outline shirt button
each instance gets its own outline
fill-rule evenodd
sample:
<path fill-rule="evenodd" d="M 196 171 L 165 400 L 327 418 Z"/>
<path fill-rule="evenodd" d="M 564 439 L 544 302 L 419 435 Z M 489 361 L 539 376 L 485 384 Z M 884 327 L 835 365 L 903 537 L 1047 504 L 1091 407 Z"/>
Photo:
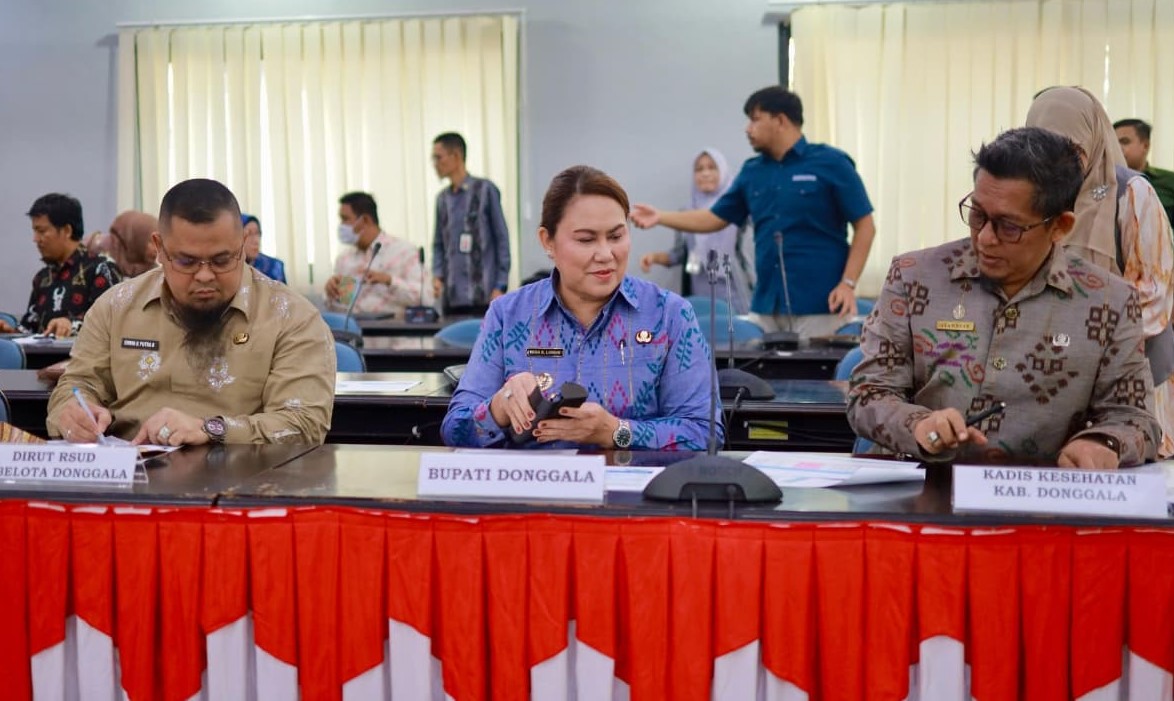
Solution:
<path fill-rule="evenodd" d="M 1014 320 L 1018 318 L 1019 312 L 1017 307 L 1012 306 L 1006 309 L 1004 313 L 1005 317 L 1010 320 Z"/>
<path fill-rule="evenodd" d="M 1007 361 L 1002 357 L 996 357 L 993 361 L 993 367 L 997 370 L 1001 370 L 1005 369 L 1007 365 Z"/>

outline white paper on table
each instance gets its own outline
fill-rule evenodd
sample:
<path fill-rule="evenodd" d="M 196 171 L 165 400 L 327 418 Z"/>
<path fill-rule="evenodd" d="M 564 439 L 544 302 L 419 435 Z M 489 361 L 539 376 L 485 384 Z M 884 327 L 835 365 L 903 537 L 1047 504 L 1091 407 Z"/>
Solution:
<path fill-rule="evenodd" d="M 759 469 L 781 487 L 806 488 L 838 487 L 891 482 L 921 481 L 925 480 L 925 469 L 919 469 L 916 463 L 903 463 L 895 461 L 852 457 L 848 455 L 822 453 L 757 451 L 746 458 L 744 462 Z"/>
<path fill-rule="evenodd" d="M 420 384 L 419 380 L 336 380 L 336 393 L 374 393 L 405 392 Z"/>
<path fill-rule="evenodd" d="M 51 346 L 56 345 L 73 346 L 74 338 L 63 338 L 59 339 L 54 337 L 41 336 L 37 335 L 32 335 L 11 339 L 16 343 L 20 345 L 40 345 Z"/>
<path fill-rule="evenodd" d="M 613 467 L 608 466 L 605 470 L 605 490 L 611 492 L 642 492 L 647 485 L 654 477 L 665 469 L 664 467 L 645 466 Z"/>

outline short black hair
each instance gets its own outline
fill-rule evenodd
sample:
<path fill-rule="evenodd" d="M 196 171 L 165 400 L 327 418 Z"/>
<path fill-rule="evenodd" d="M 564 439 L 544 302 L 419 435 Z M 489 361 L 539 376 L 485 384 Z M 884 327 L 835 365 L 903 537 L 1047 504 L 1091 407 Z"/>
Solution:
<path fill-rule="evenodd" d="M 460 155 L 463 162 L 466 158 L 467 149 L 465 139 L 459 134 L 455 132 L 445 132 L 436 137 L 433 142 L 435 144 L 441 144 L 446 149 L 450 151 L 456 150 Z"/>
<path fill-rule="evenodd" d="M 378 225 L 379 221 L 376 202 L 370 194 L 363 192 L 352 192 L 344 195 L 340 198 L 339 203 L 349 206 L 353 212 L 356 218 L 365 215 L 369 216 L 374 223 Z"/>
<path fill-rule="evenodd" d="M 240 222 L 241 214 L 238 202 L 232 192 L 223 184 L 212 179 L 196 178 L 183 181 L 172 187 L 164 196 L 161 202 L 158 220 L 160 235 L 165 235 L 170 229 L 172 217 L 177 217 L 193 224 L 209 224 L 215 221 L 226 212 L 232 215 L 235 221 Z"/>
<path fill-rule="evenodd" d="M 30 208 L 26 215 L 32 218 L 45 216 L 55 228 L 60 229 L 67 225 L 71 227 L 71 240 L 80 241 L 84 233 L 84 229 L 82 207 L 79 200 L 69 195 L 57 193 L 51 193 L 38 198 Z"/>
<path fill-rule="evenodd" d="M 746 101 L 744 107 L 744 114 L 749 117 L 756 109 L 774 116 L 782 114 L 797 127 L 801 127 L 803 123 L 803 113 L 801 100 L 797 95 L 779 86 L 770 86 L 754 92 Z"/>
<path fill-rule="evenodd" d="M 1140 140 L 1148 144 L 1151 138 L 1152 128 L 1150 124 L 1140 119 L 1133 118 L 1119 120 L 1113 124 L 1114 129 L 1125 127 L 1133 127 L 1137 133 Z"/>
<path fill-rule="evenodd" d="M 994 141 L 984 145 L 974 154 L 975 176 L 980 169 L 999 179 L 1016 179 L 1028 181 L 1034 186 L 1033 207 L 1040 216 L 1048 218 L 1073 210 L 1084 179 L 1080 147 L 1070 139 L 1053 131 L 1037 127 L 1023 127 L 1008 130 L 998 135 Z"/>

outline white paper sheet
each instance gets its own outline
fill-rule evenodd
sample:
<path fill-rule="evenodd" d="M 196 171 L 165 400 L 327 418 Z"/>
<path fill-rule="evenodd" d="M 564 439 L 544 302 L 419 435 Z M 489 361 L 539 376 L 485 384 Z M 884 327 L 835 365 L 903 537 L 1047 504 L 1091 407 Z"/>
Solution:
<path fill-rule="evenodd" d="M 60 339 L 36 335 L 31 335 L 12 339 L 16 343 L 20 345 L 68 346 L 72 346 L 74 341 L 73 337 Z"/>
<path fill-rule="evenodd" d="M 336 385 L 336 393 L 386 393 L 405 392 L 420 384 L 419 380 L 388 381 L 382 380 L 337 380 Z"/>
<path fill-rule="evenodd" d="M 914 463 L 853 457 L 843 454 L 825 453 L 779 452 L 757 451 L 746 458 L 744 462 L 761 470 L 782 488 L 806 488 L 839 487 L 890 482 L 923 481 L 926 473 Z"/>
<path fill-rule="evenodd" d="M 662 467 L 638 466 L 640 467 L 607 467 L 605 471 L 605 487 L 607 491 L 624 492 L 642 492 L 646 485 L 658 474 L 666 468 Z"/>

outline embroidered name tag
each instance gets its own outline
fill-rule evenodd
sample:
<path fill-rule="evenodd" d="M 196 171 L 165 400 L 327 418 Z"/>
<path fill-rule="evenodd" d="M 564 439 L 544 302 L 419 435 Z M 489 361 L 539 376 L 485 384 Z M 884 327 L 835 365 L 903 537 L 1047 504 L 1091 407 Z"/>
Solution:
<path fill-rule="evenodd" d="M 936 322 L 935 327 L 937 330 L 950 331 L 974 331 L 976 327 L 974 322 L 970 321 L 954 321 L 940 320 Z"/>
<path fill-rule="evenodd" d="M 159 350 L 160 346 L 159 342 L 155 340 L 124 338 L 121 341 L 121 348 L 154 351 Z"/>
<path fill-rule="evenodd" d="M 792 182 L 813 182 L 817 181 L 817 177 L 812 174 L 797 174 L 792 176 Z"/>
<path fill-rule="evenodd" d="M 559 348 L 532 347 L 526 349 L 526 355 L 529 357 L 543 357 L 562 358 L 564 355 L 564 348 Z"/>

